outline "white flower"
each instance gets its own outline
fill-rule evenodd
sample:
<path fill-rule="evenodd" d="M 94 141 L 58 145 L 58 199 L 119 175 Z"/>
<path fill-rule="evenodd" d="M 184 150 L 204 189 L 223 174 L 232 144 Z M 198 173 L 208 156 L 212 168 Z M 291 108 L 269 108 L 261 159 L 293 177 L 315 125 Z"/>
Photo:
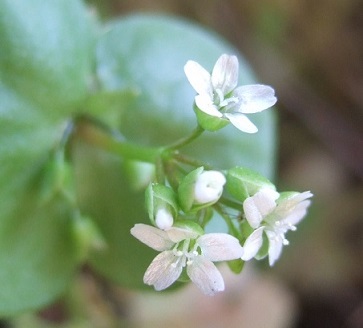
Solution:
<path fill-rule="evenodd" d="M 184 68 L 185 73 L 190 83 L 198 94 L 195 98 L 195 103 L 200 110 L 209 115 L 216 117 L 228 119 L 235 127 L 244 132 L 250 133 L 254 133 L 258 131 L 257 127 L 244 115 L 262 111 L 274 105 L 277 100 L 274 94 L 274 90 L 269 86 L 257 84 L 237 87 L 238 79 L 238 60 L 236 56 L 231 56 L 223 54 L 217 61 L 211 74 L 195 61 L 188 61 Z"/>
<path fill-rule="evenodd" d="M 293 193 L 286 197 L 281 197 L 273 188 L 264 188 L 252 196 L 247 198 L 243 204 L 244 212 L 247 220 L 250 226 L 255 229 L 245 242 L 244 247 L 244 252 L 242 259 L 246 261 L 256 256 L 263 243 L 263 233 L 266 234 L 269 244 L 268 253 L 270 266 L 272 266 L 279 257 L 283 246 L 288 244 L 285 234 L 290 230 L 296 230 L 296 225 L 304 218 L 311 201 L 307 199 L 313 196 L 309 191 L 301 193 Z"/>
<path fill-rule="evenodd" d="M 226 180 L 225 176 L 219 171 L 203 171 L 198 177 L 195 184 L 194 189 L 194 196 L 195 202 L 199 204 L 203 204 L 215 202 L 221 197 Z"/>
<path fill-rule="evenodd" d="M 182 228 L 173 227 L 166 231 L 160 230 L 154 227 L 143 224 L 136 224 L 131 230 L 131 234 L 149 247 L 161 252 L 160 254 L 156 256 L 147 269 L 144 276 L 144 283 L 154 286 L 155 290 L 161 290 L 165 289 L 171 285 L 178 279 L 182 272 L 184 267 L 186 267 L 186 271 L 192 282 L 196 284 L 202 291 L 205 295 L 211 295 L 224 290 L 224 281 L 217 267 L 212 263 L 218 261 L 226 261 L 241 258 L 243 253 L 243 249 L 236 238 L 224 233 L 213 233 L 201 235 L 193 230 Z"/>

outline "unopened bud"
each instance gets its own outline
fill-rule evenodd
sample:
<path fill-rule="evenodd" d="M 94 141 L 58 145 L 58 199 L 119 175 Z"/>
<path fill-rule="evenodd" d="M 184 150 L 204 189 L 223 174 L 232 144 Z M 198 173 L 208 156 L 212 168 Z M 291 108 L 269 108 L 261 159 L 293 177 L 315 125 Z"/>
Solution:
<path fill-rule="evenodd" d="M 203 171 L 198 177 L 195 184 L 194 191 L 194 198 L 196 203 L 203 204 L 215 202 L 221 197 L 226 180 L 225 176 L 219 171 Z"/>
<path fill-rule="evenodd" d="M 155 217 L 155 223 L 158 228 L 164 230 L 166 230 L 172 227 L 173 223 L 173 217 L 170 212 L 165 209 L 166 208 L 162 208 L 158 210 Z"/>

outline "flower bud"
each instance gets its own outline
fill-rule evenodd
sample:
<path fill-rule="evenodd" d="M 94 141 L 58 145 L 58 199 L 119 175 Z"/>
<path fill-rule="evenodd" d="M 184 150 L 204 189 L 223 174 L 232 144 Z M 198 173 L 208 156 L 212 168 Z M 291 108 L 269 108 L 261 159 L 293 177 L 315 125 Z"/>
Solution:
<path fill-rule="evenodd" d="M 158 228 L 164 230 L 170 229 L 172 227 L 173 223 L 174 220 L 172 215 L 167 209 L 163 208 L 162 208 L 158 210 L 155 216 L 155 223 Z"/>
<path fill-rule="evenodd" d="M 226 182 L 226 179 L 222 173 L 218 171 L 203 171 L 198 177 L 195 184 L 194 189 L 194 198 L 196 203 L 200 204 L 213 203 L 217 201 L 221 196 L 223 191 L 223 187 Z"/>

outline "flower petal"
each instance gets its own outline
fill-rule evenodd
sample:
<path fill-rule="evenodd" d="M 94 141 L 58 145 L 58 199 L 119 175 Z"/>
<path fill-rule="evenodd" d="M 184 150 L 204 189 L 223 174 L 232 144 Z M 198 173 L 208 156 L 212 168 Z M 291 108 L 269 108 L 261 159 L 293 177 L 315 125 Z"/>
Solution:
<path fill-rule="evenodd" d="M 275 262 L 280 256 L 282 251 L 283 245 L 283 241 L 282 237 L 277 235 L 272 231 L 265 230 L 269 240 L 269 252 L 268 250 L 269 256 L 269 266 L 273 266 Z"/>
<path fill-rule="evenodd" d="M 213 262 L 218 261 L 226 261 L 241 258 L 243 253 L 243 249 L 240 244 L 237 238 L 225 233 L 210 233 L 201 236 L 197 239 L 197 243 L 200 247 L 202 252 L 202 256 Z"/>
<path fill-rule="evenodd" d="M 174 246 L 175 242 L 171 241 L 168 235 L 165 231 L 155 228 L 155 227 L 143 224 L 136 224 L 131 230 L 131 234 L 139 240 L 148 246 L 158 251 L 162 251 L 170 249 Z"/>
<path fill-rule="evenodd" d="M 208 95 L 212 100 L 213 96 L 213 89 L 211 81 L 211 76 L 209 72 L 205 69 L 198 63 L 194 61 L 190 60 L 184 65 L 184 71 L 190 83 L 197 93 L 203 95 Z"/>
<path fill-rule="evenodd" d="M 247 261 L 255 257 L 261 247 L 263 243 L 263 238 L 262 236 L 264 228 L 265 227 L 261 227 L 252 232 L 252 233 L 247 239 L 245 242 L 244 247 L 243 246 L 244 252 L 242 257 L 242 260 Z"/>
<path fill-rule="evenodd" d="M 256 126 L 243 114 L 235 112 L 233 113 L 225 113 L 224 115 L 235 127 L 241 131 L 248 133 L 256 133 L 258 130 Z"/>
<path fill-rule="evenodd" d="M 237 85 L 238 81 L 238 60 L 236 56 L 230 56 L 225 54 L 220 56 L 215 65 L 212 72 L 212 78 L 211 76 L 212 83 L 214 90 L 218 90 L 218 89 L 222 91 L 223 95 L 225 95 L 232 91 Z"/>
<path fill-rule="evenodd" d="M 300 222 L 305 216 L 307 213 L 307 209 L 311 203 L 308 199 L 297 204 L 293 210 L 282 220 L 284 223 L 288 223 L 290 225 L 294 226 Z"/>
<path fill-rule="evenodd" d="M 286 223 L 291 225 L 295 225 L 301 221 L 304 217 L 306 215 L 307 209 L 311 203 L 310 200 L 306 200 L 313 196 L 311 192 L 307 191 L 302 193 L 297 193 L 293 196 L 289 198 L 282 200 L 278 205 L 276 209 L 276 218 Z"/>
<path fill-rule="evenodd" d="M 179 277 L 182 271 L 182 265 L 181 261 L 177 262 L 178 258 L 174 255 L 173 251 L 164 251 L 155 257 L 147 269 L 144 276 L 144 283 L 150 285 L 154 285 L 155 290 L 159 291 L 165 289 L 174 283 Z"/>
<path fill-rule="evenodd" d="M 252 196 L 247 198 L 243 203 L 243 207 L 246 218 L 252 228 L 257 228 L 260 224 L 262 220 L 276 208 L 276 204 L 275 200 L 279 197 L 279 193 L 274 190 L 275 189 L 269 188 L 264 188 Z"/>
<path fill-rule="evenodd" d="M 222 276 L 216 266 L 210 261 L 202 256 L 197 256 L 192 263 L 187 266 L 187 273 L 191 280 L 205 295 L 209 295 L 211 296 L 219 292 L 224 290 L 224 281 Z"/>
<path fill-rule="evenodd" d="M 268 86 L 256 84 L 257 85 L 251 85 L 241 86 L 235 89 L 232 96 L 238 97 L 239 101 L 231 110 L 237 111 L 243 113 L 253 113 L 260 112 L 272 106 L 276 103 L 277 99 L 274 94 L 274 89 Z"/>
<path fill-rule="evenodd" d="M 198 95 L 195 97 L 195 101 L 196 105 L 200 110 L 209 115 L 217 117 L 222 117 L 223 115 L 218 109 L 218 108 L 213 102 L 213 100 L 206 95 Z"/>

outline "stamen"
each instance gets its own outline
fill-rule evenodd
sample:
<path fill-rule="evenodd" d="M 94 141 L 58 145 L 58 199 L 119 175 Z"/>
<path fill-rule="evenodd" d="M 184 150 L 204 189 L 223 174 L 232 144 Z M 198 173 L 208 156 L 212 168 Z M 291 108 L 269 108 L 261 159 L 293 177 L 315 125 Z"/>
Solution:
<path fill-rule="evenodd" d="M 220 107 L 224 107 L 231 103 L 238 103 L 238 98 L 236 97 L 232 97 L 225 99 L 221 102 L 220 102 L 219 106 L 220 104 Z"/>
<path fill-rule="evenodd" d="M 220 106 L 224 106 L 222 104 L 224 100 L 224 96 L 222 90 L 218 89 L 216 89 L 215 92 L 216 92 L 219 99 L 219 102 L 218 102 Z"/>

